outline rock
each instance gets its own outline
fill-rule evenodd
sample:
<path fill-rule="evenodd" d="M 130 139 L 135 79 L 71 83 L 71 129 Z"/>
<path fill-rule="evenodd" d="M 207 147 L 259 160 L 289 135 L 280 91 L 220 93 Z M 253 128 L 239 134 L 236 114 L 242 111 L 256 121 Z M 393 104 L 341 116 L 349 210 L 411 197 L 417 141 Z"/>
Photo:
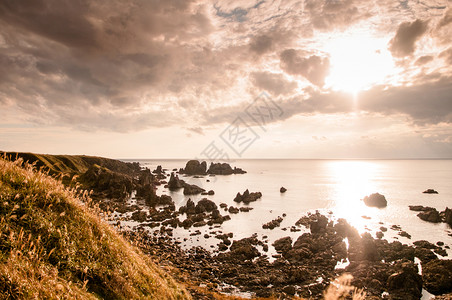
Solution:
<path fill-rule="evenodd" d="M 204 189 L 196 185 L 185 184 L 184 187 L 183 194 L 186 195 L 194 195 L 199 194 L 205 191 Z"/>
<path fill-rule="evenodd" d="M 393 299 L 420 299 L 422 295 L 422 287 L 423 283 L 422 278 L 418 273 L 418 268 L 413 262 L 409 261 L 400 261 L 395 264 L 394 268 L 397 272 L 390 275 L 387 281 L 387 286 L 390 293 Z"/>
<path fill-rule="evenodd" d="M 262 225 L 262 228 L 265 229 L 269 229 L 271 230 L 275 228 L 275 227 L 279 227 L 281 222 L 283 221 L 283 218 L 279 216 L 277 216 L 279 217 L 269 222 Z"/>
<path fill-rule="evenodd" d="M 205 175 L 207 174 L 206 170 L 207 168 L 207 164 L 204 160 L 201 164 L 198 160 L 191 160 L 187 162 L 186 165 L 184 169 L 180 169 L 179 173 L 183 174 L 192 175 Z"/>
<path fill-rule="evenodd" d="M 163 173 L 162 167 L 163 166 L 159 165 L 157 167 L 152 173 L 160 174 Z"/>
<path fill-rule="evenodd" d="M 422 269 L 424 284 L 425 289 L 429 292 L 435 295 L 439 295 L 452 292 L 452 260 L 433 260 L 422 264 Z"/>
<path fill-rule="evenodd" d="M 445 221 L 451 228 L 452 226 L 452 210 L 447 207 L 446 208 L 444 212 L 445 217 Z"/>
<path fill-rule="evenodd" d="M 293 285 L 289 285 L 284 287 L 283 287 L 282 291 L 287 294 L 291 296 L 295 295 L 296 291 L 295 287 Z"/>
<path fill-rule="evenodd" d="M 257 239 L 255 238 L 245 238 L 240 240 L 236 241 L 233 242 L 230 248 L 231 253 L 236 259 L 241 260 L 249 260 L 254 258 L 260 256 L 260 252 L 253 246 L 257 244 Z"/>
<path fill-rule="evenodd" d="M 405 238 L 411 239 L 411 235 L 405 231 L 402 231 L 397 234 L 403 237 L 407 237 Z"/>
<path fill-rule="evenodd" d="M 220 205 L 220 208 L 226 208 L 229 206 L 225 203 L 220 203 L 219 207 Z"/>
<path fill-rule="evenodd" d="M 145 222 L 147 218 L 147 213 L 143 211 L 136 211 L 132 213 L 131 219 L 138 222 Z"/>
<path fill-rule="evenodd" d="M 416 215 L 419 217 L 419 218 L 425 221 L 433 223 L 437 223 L 441 222 L 441 218 L 439 213 L 436 209 L 432 208 L 431 210 L 423 211 Z"/>
<path fill-rule="evenodd" d="M 280 193 L 284 193 L 288 190 L 286 188 L 282 187 L 280 189 Z"/>
<path fill-rule="evenodd" d="M 383 232 L 382 231 L 378 231 L 377 233 L 376 231 L 376 236 L 378 239 L 382 239 L 384 236 Z"/>
<path fill-rule="evenodd" d="M 172 172 L 170 178 L 169 182 L 168 183 L 168 189 L 171 190 L 176 190 L 181 188 L 184 187 L 185 182 L 184 181 L 179 179 L 178 175 L 174 175 L 176 174 Z"/>
<path fill-rule="evenodd" d="M 211 212 L 215 210 L 217 210 L 217 205 L 212 201 L 206 198 L 204 198 L 199 201 L 198 202 L 195 207 L 195 213 Z"/>
<path fill-rule="evenodd" d="M 251 194 L 247 188 L 243 194 L 237 193 L 236 198 L 235 196 L 234 201 L 238 203 L 242 202 L 246 204 L 248 204 L 251 202 L 255 201 L 263 196 L 261 192 L 252 192 Z"/>
<path fill-rule="evenodd" d="M 225 163 L 211 163 L 211 164 L 207 172 L 208 174 L 223 175 L 229 175 L 233 174 L 233 170 L 229 164 Z"/>
<path fill-rule="evenodd" d="M 363 201 L 367 206 L 374 207 L 382 208 L 387 206 L 387 201 L 384 195 L 382 195 L 378 193 L 375 193 L 368 196 L 364 197 Z"/>
<path fill-rule="evenodd" d="M 423 193 L 430 194 L 438 194 L 438 192 L 436 190 L 432 189 L 428 189 L 424 191 L 423 192 Z"/>
<path fill-rule="evenodd" d="M 419 205 L 410 205 L 409 208 L 411 211 L 425 211 L 432 210 L 435 208 L 429 207 L 427 207 Z"/>
<path fill-rule="evenodd" d="M 255 208 L 249 207 L 240 207 L 240 212 L 248 212 L 254 209 Z"/>
<path fill-rule="evenodd" d="M 207 222 L 205 221 L 200 221 L 195 223 L 194 222 L 193 227 L 201 227 L 207 225 Z"/>
<path fill-rule="evenodd" d="M 278 253 L 285 253 L 290 250 L 292 249 L 292 241 L 291 237 L 284 237 L 275 241 L 272 245 Z"/>
<path fill-rule="evenodd" d="M 239 213 L 239 209 L 235 207 L 231 206 L 230 206 L 228 210 L 228 212 L 232 214 L 236 214 Z"/>

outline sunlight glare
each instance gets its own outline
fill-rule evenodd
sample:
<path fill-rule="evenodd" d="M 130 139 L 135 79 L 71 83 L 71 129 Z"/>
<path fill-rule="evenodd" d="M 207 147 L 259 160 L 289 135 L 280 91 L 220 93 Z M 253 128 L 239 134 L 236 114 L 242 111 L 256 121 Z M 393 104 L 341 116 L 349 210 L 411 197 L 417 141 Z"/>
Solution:
<path fill-rule="evenodd" d="M 366 89 L 375 84 L 383 83 L 387 76 L 395 73 L 395 66 L 391 54 L 387 48 L 388 40 L 381 38 L 376 38 L 372 37 L 368 34 L 358 33 L 350 33 L 329 39 L 326 43 L 325 50 L 329 53 L 330 57 L 331 70 L 329 75 L 326 79 L 326 86 L 334 89 L 352 93 L 356 95 L 360 91 Z"/>
<path fill-rule="evenodd" d="M 369 222 L 361 216 L 367 216 L 374 219 L 377 209 L 368 207 L 360 200 L 366 196 L 376 192 L 376 187 L 373 182 L 377 173 L 377 165 L 369 162 L 355 161 L 336 161 L 329 164 L 330 174 L 336 184 L 334 192 L 334 206 L 331 208 L 338 217 L 344 218 L 362 234 L 365 230 L 365 225 Z"/>

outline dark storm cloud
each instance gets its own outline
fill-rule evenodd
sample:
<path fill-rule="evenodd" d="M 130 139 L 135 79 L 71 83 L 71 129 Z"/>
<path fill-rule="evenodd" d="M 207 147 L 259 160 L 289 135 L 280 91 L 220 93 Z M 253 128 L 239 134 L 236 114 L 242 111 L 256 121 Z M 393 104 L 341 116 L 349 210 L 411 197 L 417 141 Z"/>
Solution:
<path fill-rule="evenodd" d="M 416 46 L 415 47 L 416 42 L 420 39 L 427 30 L 428 26 L 428 21 L 423 21 L 418 19 L 412 22 L 404 22 L 399 25 L 398 29 L 394 38 L 390 41 L 390 45 L 389 49 L 394 57 L 402 57 L 410 55 L 414 53 Z"/>
<path fill-rule="evenodd" d="M 312 55 L 308 57 L 303 56 L 302 52 L 298 51 L 294 49 L 287 49 L 282 52 L 280 56 L 281 64 L 281 68 L 289 74 L 296 75 L 300 75 L 304 77 L 314 84 L 318 86 L 323 86 L 325 79 L 329 72 L 329 59 L 326 57 L 321 57 L 316 55 Z"/>
<path fill-rule="evenodd" d="M 0 74 L 0 103 L 12 103 L 26 113 L 31 115 L 30 120 L 67 126 L 79 127 L 81 126 L 108 129 L 107 123 L 111 125 L 111 130 L 130 130 L 153 126 L 160 126 L 160 121 L 147 117 L 153 114 L 144 111 L 143 106 L 158 114 L 170 106 L 160 92 L 167 91 L 175 78 L 179 78 L 179 90 L 190 84 L 190 69 L 198 53 L 204 50 L 184 45 L 191 42 L 195 43 L 210 33 L 212 26 L 203 6 L 191 1 L 39 1 L 0 1 L 0 68 L 5 71 Z M 177 118 L 169 118 L 166 125 L 177 122 Z M 135 113 L 131 116 L 118 109 L 126 109 Z M 217 78 L 216 74 L 206 74 L 201 77 Z M 126 114 L 131 124 L 126 124 Z M 216 69 L 208 68 L 209 72 Z M 135 120 L 141 120 L 141 125 Z"/>

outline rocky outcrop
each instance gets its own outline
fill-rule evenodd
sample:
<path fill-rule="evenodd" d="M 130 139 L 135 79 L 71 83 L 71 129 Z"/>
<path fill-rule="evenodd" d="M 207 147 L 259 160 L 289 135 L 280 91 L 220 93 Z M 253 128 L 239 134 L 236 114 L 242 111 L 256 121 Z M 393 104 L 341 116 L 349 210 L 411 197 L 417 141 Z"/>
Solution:
<path fill-rule="evenodd" d="M 423 192 L 423 193 L 430 194 L 438 194 L 438 192 L 436 190 L 432 189 L 428 189 L 424 191 Z"/>
<path fill-rule="evenodd" d="M 169 182 L 168 183 L 168 189 L 173 191 L 181 188 L 184 187 L 185 183 L 183 180 L 179 179 L 178 175 L 177 175 L 173 172 L 172 171 Z"/>
<path fill-rule="evenodd" d="M 184 187 L 183 194 L 186 195 L 193 195 L 200 194 L 205 191 L 204 189 L 196 185 L 185 184 Z"/>
<path fill-rule="evenodd" d="M 207 163 L 204 161 L 200 163 L 198 160 L 191 160 L 187 162 L 185 168 L 181 169 L 180 169 L 179 173 L 181 174 L 194 175 L 206 175 L 207 173 Z"/>
<path fill-rule="evenodd" d="M 445 221 L 451 228 L 452 226 L 452 210 L 447 207 L 446 208 L 444 212 L 445 220 Z"/>
<path fill-rule="evenodd" d="M 384 195 L 382 195 L 378 193 L 375 193 L 368 196 L 364 197 L 363 201 L 367 206 L 374 207 L 382 208 L 387 206 L 387 201 Z"/>
<path fill-rule="evenodd" d="M 241 174 L 246 173 L 243 170 L 235 168 L 233 170 L 232 167 L 227 163 L 211 163 L 211 164 L 207 172 L 208 174 L 221 175 Z"/>
<path fill-rule="evenodd" d="M 92 189 L 96 197 L 101 198 L 106 198 L 119 200 L 123 200 L 127 198 L 131 194 L 133 187 L 133 181 L 131 177 L 120 173 L 114 172 L 104 167 L 94 164 L 83 174 L 80 176 L 80 180 L 87 189 Z"/>
<path fill-rule="evenodd" d="M 234 201 L 238 203 L 242 202 L 246 204 L 248 204 L 251 202 L 253 202 L 262 197 L 262 193 L 260 192 L 252 192 L 251 194 L 247 188 L 243 194 L 237 193 L 236 198 L 235 196 Z"/>
<path fill-rule="evenodd" d="M 269 222 L 262 225 L 262 228 L 265 229 L 269 229 L 271 230 L 275 228 L 275 227 L 279 227 L 283 219 L 282 217 L 278 216 L 276 219 L 272 220 Z"/>
<path fill-rule="evenodd" d="M 425 289 L 429 292 L 435 295 L 439 295 L 452 292 L 452 260 L 433 260 L 422 264 L 422 269 L 424 284 Z"/>
<path fill-rule="evenodd" d="M 431 208 L 428 210 L 423 211 L 416 215 L 419 217 L 419 218 L 425 221 L 433 223 L 438 223 L 442 221 L 439 213 L 435 208 Z"/>

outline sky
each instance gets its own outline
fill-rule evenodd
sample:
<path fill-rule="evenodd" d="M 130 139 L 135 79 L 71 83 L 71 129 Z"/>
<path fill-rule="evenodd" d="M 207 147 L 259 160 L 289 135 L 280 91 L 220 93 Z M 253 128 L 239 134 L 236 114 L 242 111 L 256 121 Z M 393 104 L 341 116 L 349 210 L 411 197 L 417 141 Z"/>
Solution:
<path fill-rule="evenodd" d="M 0 150 L 44 153 L 97 155 L 115 158 L 199 158 L 222 159 L 256 158 L 452 158 L 452 1 L 440 0 L 414 1 L 375 0 L 233 1 L 161 0 L 1 0 L 0 8 Z"/>

